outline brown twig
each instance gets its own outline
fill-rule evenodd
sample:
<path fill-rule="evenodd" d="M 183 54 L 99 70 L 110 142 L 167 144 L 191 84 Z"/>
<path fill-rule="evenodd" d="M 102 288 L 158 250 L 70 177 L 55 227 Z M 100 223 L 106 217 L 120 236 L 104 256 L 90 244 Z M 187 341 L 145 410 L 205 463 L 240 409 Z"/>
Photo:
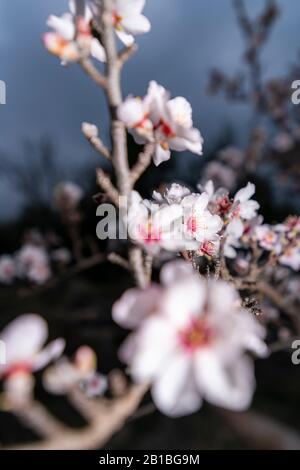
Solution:
<path fill-rule="evenodd" d="M 98 128 L 94 125 L 87 123 L 83 123 L 82 126 L 82 131 L 84 135 L 94 149 L 103 156 L 109 161 L 111 161 L 111 157 L 109 149 L 107 148 L 103 142 L 99 137 L 98 132 Z"/>
<path fill-rule="evenodd" d="M 99 185 L 108 196 L 113 203 L 118 207 L 119 205 L 119 194 L 117 190 L 111 181 L 110 177 L 100 168 L 96 169 L 97 181 Z"/>
<path fill-rule="evenodd" d="M 27 444 L 22 444 L 11 447 L 9 449 L 28 450 L 67 450 L 90 449 L 96 449 L 102 447 L 118 430 L 122 428 L 128 418 L 134 414 L 148 388 L 145 384 L 133 385 L 125 395 L 117 399 L 111 400 L 102 399 L 98 401 L 94 400 L 89 403 L 90 411 L 85 416 L 92 415 L 89 422 L 88 426 L 82 429 L 58 428 L 49 429 L 46 436 L 48 438 L 39 442 Z M 46 425 L 44 419 L 46 416 L 46 421 L 53 419 L 43 407 L 39 405 L 35 417 L 41 426 Z M 83 402 L 80 402 L 80 408 L 82 413 Z M 29 420 L 34 415 L 30 411 Z M 40 434 L 43 429 L 39 429 Z"/>

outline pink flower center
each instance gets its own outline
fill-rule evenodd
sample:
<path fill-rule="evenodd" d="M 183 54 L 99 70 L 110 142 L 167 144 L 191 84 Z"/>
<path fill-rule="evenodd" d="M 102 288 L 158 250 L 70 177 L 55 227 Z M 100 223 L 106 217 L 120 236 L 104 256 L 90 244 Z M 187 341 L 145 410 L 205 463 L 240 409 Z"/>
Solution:
<path fill-rule="evenodd" d="M 140 234 L 143 240 L 146 244 L 149 244 L 154 243 L 160 241 L 161 237 L 160 231 L 154 227 L 151 221 L 149 221 L 146 225 L 141 227 L 140 230 Z"/>
<path fill-rule="evenodd" d="M 224 197 L 218 200 L 217 203 L 217 210 L 220 215 L 226 215 L 229 211 L 232 205 L 232 203 L 229 198 L 228 196 L 224 196 Z"/>
<path fill-rule="evenodd" d="M 207 346 L 211 343 L 213 336 L 212 329 L 208 326 L 206 318 L 194 318 L 191 322 L 187 327 L 179 332 L 179 341 L 182 347 L 187 351 L 192 353 L 199 349 Z"/>
<path fill-rule="evenodd" d="M 14 364 L 5 371 L 4 375 L 4 379 L 6 379 L 10 377 L 15 374 L 22 373 L 31 373 L 32 369 L 32 366 L 28 363 L 24 362 L 24 363 L 19 362 L 21 363 Z"/>
<path fill-rule="evenodd" d="M 191 216 L 187 221 L 187 227 L 188 231 L 189 231 L 193 233 L 197 232 L 197 226 L 198 226 L 197 222 L 197 218 L 195 216 Z"/>
<path fill-rule="evenodd" d="M 209 241 L 204 241 L 201 245 L 199 250 L 200 252 L 201 253 L 208 256 L 213 256 L 215 252 L 215 246 L 213 242 Z"/>

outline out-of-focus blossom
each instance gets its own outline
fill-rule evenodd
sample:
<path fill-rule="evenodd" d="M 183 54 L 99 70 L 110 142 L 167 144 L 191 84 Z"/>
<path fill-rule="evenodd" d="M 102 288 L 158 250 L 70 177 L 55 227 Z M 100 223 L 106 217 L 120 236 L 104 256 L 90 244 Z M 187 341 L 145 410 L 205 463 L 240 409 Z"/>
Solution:
<path fill-rule="evenodd" d="M 293 138 L 292 135 L 287 132 L 279 132 L 275 137 L 273 141 L 273 146 L 276 151 L 280 153 L 286 153 L 290 151 L 294 148 L 295 143 Z"/>
<path fill-rule="evenodd" d="M 261 225 L 256 227 L 255 232 L 255 237 L 262 248 L 268 251 L 272 251 L 278 254 L 281 250 L 279 235 L 271 226 L 264 224 L 266 225 Z"/>
<path fill-rule="evenodd" d="M 0 257 L 0 283 L 6 284 L 10 284 L 14 281 L 16 274 L 16 265 L 15 261 L 12 256 L 6 255 L 4 255 Z"/>
<path fill-rule="evenodd" d="M 60 183 L 55 187 L 54 192 L 54 206 L 59 210 L 63 212 L 66 211 L 70 211 L 75 210 L 83 196 L 83 191 L 77 184 L 68 181 Z"/>
<path fill-rule="evenodd" d="M 93 37 L 91 26 L 92 12 L 84 0 L 69 0 L 70 12 L 64 14 L 60 17 L 52 15 L 47 19 L 47 25 L 54 30 L 44 34 L 43 41 L 46 48 L 50 53 L 60 58 L 63 63 L 76 62 L 82 58 L 90 55 L 103 62 L 106 60 L 105 52 L 103 47 L 97 39 Z"/>
<path fill-rule="evenodd" d="M 51 276 L 51 272 L 48 255 L 46 251 L 43 247 L 36 246 L 31 244 L 26 244 L 21 248 L 16 257 L 17 271 L 19 277 L 26 279 L 30 281 L 38 284 L 42 284 L 46 282 Z"/>
<path fill-rule="evenodd" d="M 47 324 L 39 315 L 27 314 L 19 317 L 8 325 L 0 334 L 0 339 L 5 346 L 6 359 L 4 364 L 0 366 L 0 380 L 4 381 L 4 387 L 9 403 L 17 406 L 23 403 L 30 396 L 34 382 L 32 376 L 33 373 L 43 368 L 50 362 L 57 359 L 62 353 L 65 346 L 64 339 L 58 339 L 53 341 L 43 348 L 48 336 L 48 329 Z"/>
<path fill-rule="evenodd" d="M 112 18 L 112 22 L 116 33 L 120 40 L 127 46 L 133 45 L 134 40 L 134 36 L 149 32 L 151 28 L 151 25 L 148 19 L 142 14 L 145 4 L 145 0 L 112 0 L 111 4 Z M 98 19 L 101 15 L 101 0 L 91 0 L 92 9 Z"/>
<path fill-rule="evenodd" d="M 118 118 L 124 122 L 135 139 L 137 143 L 155 142 L 156 146 L 154 157 L 155 166 L 170 159 L 171 154 L 170 150 L 180 151 L 189 150 L 194 153 L 201 155 L 202 153 L 203 140 L 199 131 L 193 127 L 192 112 L 191 106 L 185 98 L 181 97 L 170 99 L 170 95 L 163 87 L 152 81 L 149 86 L 147 94 L 143 99 L 131 97 L 128 97 L 120 106 L 118 110 Z"/>
<path fill-rule="evenodd" d="M 225 187 L 229 190 L 233 190 L 236 184 L 237 177 L 236 173 L 233 169 L 226 165 L 220 162 L 216 161 L 212 161 L 207 164 L 204 169 L 201 181 L 205 182 L 211 179 L 216 187 Z"/>
<path fill-rule="evenodd" d="M 298 244 L 294 246 L 290 246 L 284 250 L 283 254 L 280 256 L 279 261 L 282 265 L 287 266 L 291 268 L 296 271 L 300 271 L 300 241 Z"/>
<path fill-rule="evenodd" d="M 89 397 L 101 396 L 107 390 L 107 381 L 106 377 L 96 371 L 97 367 L 97 360 L 95 352 L 89 346 L 81 346 L 76 352 L 73 362 L 66 358 L 63 358 L 45 371 L 43 378 L 43 382 L 46 389 L 51 393 L 60 395 L 62 394 L 66 394 L 77 386 Z"/>
<path fill-rule="evenodd" d="M 160 410 L 170 416 L 182 416 L 199 410 L 203 398 L 215 405 L 235 410 L 247 409 L 251 401 L 255 386 L 252 362 L 246 355 L 246 351 L 251 351 L 263 356 L 267 354 L 267 348 L 263 340 L 266 331 L 249 313 L 241 308 L 241 302 L 233 287 L 220 281 L 204 281 L 195 273 L 191 273 L 183 261 L 176 261 L 165 266 L 162 271 L 162 279 L 168 280 L 154 310 L 149 309 L 149 316 L 141 315 L 141 322 L 137 322 L 133 332 L 127 339 L 120 351 L 121 359 L 129 365 L 129 369 L 135 381 L 148 381 L 152 383 L 152 395 L 155 403 Z M 126 303 L 126 295 L 118 303 L 118 310 L 122 302 Z M 178 269 L 182 263 L 182 269 Z"/>
<path fill-rule="evenodd" d="M 231 146 L 229 146 L 218 152 L 218 157 L 225 163 L 229 166 L 236 169 L 239 169 L 243 164 L 244 159 L 245 155 L 243 151 L 235 147 Z"/>
<path fill-rule="evenodd" d="M 72 256 L 70 252 L 67 248 L 62 248 L 64 247 L 60 248 L 56 248 L 58 249 L 52 251 L 51 253 L 51 257 L 53 261 L 62 265 L 66 265 L 70 263 L 72 258 Z"/>

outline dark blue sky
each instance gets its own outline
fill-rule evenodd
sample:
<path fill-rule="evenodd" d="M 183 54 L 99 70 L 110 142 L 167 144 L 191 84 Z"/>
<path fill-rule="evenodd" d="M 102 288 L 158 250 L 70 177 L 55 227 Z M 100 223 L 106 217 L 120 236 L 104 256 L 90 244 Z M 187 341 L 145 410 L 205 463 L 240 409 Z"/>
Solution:
<path fill-rule="evenodd" d="M 57 159 L 64 168 L 73 169 L 81 165 L 90 151 L 80 133 L 81 121 L 95 122 L 105 131 L 107 127 L 106 107 L 100 90 L 92 84 L 76 66 L 61 68 L 59 61 L 45 53 L 41 41 L 41 34 L 46 30 L 45 23 L 49 13 L 59 14 L 66 10 L 67 0 L 0 0 L 0 79 L 7 82 L 7 104 L 0 107 L 0 123 L 1 133 L 0 150 L 16 161 L 22 161 L 22 142 L 24 138 L 37 139 L 45 135 L 53 140 L 57 148 Z M 249 113 L 241 107 L 232 107 L 219 98 L 210 98 L 205 95 L 208 72 L 215 65 L 229 72 L 235 72 L 241 65 L 240 59 L 243 41 L 236 23 L 230 0 L 147 0 L 146 14 L 152 22 L 152 32 L 138 39 L 140 50 L 134 59 L 127 65 L 124 77 L 124 92 L 140 95 L 145 92 L 149 80 L 155 79 L 170 89 L 173 95 L 184 95 L 193 104 L 195 124 L 200 128 L 205 139 L 207 148 L 211 147 L 226 124 L 238 122 L 241 129 L 247 124 Z M 264 74 L 269 75 L 283 74 L 295 58 L 300 45 L 300 2 L 293 0 L 279 0 L 282 16 L 275 28 L 264 54 Z M 0 204 L 1 217 L 12 215 L 19 199 L 13 195 L 8 183 L 2 178 L 0 182 L 0 200 L 9 197 L 12 205 Z M 247 4 L 253 15 L 263 7 L 264 0 L 248 0 Z"/>

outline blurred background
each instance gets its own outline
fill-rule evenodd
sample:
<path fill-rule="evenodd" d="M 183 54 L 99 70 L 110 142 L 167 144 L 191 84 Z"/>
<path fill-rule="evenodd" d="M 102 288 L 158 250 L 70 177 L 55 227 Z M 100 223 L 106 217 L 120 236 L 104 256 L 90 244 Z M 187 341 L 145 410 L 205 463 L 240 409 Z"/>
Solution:
<path fill-rule="evenodd" d="M 147 0 L 145 14 L 152 22 L 152 31 L 138 39 L 139 51 L 125 67 L 123 82 L 124 94 L 143 95 L 152 78 L 170 90 L 173 96 L 183 95 L 191 102 L 194 112 L 194 123 L 201 131 L 205 141 L 203 158 L 188 153 L 177 155 L 158 169 L 149 169 L 138 187 L 147 196 L 156 185 L 174 180 L 184 181 L 193 186 L 207 175 L 234 189 L 250 179 L 256 182 L 263 214 L 268 221 L 277 222 L 291 213 L 299 213 L 299 124 L 296 107 L 290 101 L 292 79 L 300 79 L 300 62 L 298 54 L 300 45 L 300 3 L 293 0 L 277 0 L 278 12 L 272 19 L 268 37 L 256 45 L 255 60 L 259 58 L 259 71 L 261 94 L 271 100 L 282 99 L 277 108 L 261 104 L 253 88 L 253 58 L 247 58 L 248 44 L 237 18 L 237 11 L 231 0 Z M 74 240 L 53 208 L 53 189 L 61 181 L 74 181 L 86 192 L 77 214 L 81 222 L 80 231 L 85 240 L 84 253 L 97 253 L 107 248 L 95 241 L 96 207 L 92 197 L 97 192 L 94 169 L 103 162 L 90 148 L 80 131 L 82 121 L 98 124 L 104 141 L 108 143 L 108 116 L 103 94 L 76 65 L 64 67 L 44 50 L 41 39 L 49 14 L 62 14 L 67 8 L 67 0 L 0 0 L 0 50 L 1 66 L 0 79 L 7 83 L 7 105 L 0 105 L 0 254 L 12 254 L 24 243 L 32 241 L 56 248 L 62 245 L 71 252 Z M 101 371 L 106 372 L 119 365 L 115 352 L 125 334 L 111 324 L 110 311 L 112 303 L 132 282 L 122 270 L 104 262 L 78 273 L 60 265 L 58 279 L 45 288 L 19 285 L 0 286 L 1 317 L 0 326 L 21 313 L 34 311 L 49 319 L 52 334 L 66 337 L 70 354 L 81 344 L 90 344 L 99 354 Z M 132 422 L 111 441 L 107 448 L 176 448 L 180 449 L 205 448 L 251 448 L 257 444 L 243 440 L 211 407 L 206 406 L 197 415 L 174 421 L 155 412 Z M 299 393 L 299 369 L 292 365 L 288 354 L 280 353 L 265 363 L 257 363 L 258 389 L 253 408 L 300 430 Z M 6 426 L 0 428 L 0 441 L 7 442 L 31 439 L 32 435 L 9 415 L 1 413 Z M 40 389 L 41 397 L 75 427 L 83 423 L 63 401 L 47 395 Z M 260 19 L 268 3 L 264 0 L 245 0 L 250 20 Z M 244 166 L 243 162 L 258 139 L 260 148 L 251 165 Z M 236 166 L 231 158 L 238 150 L 241 162 Z M 137 147 L 130 141 L 131 155 L 136 155 Z M 280 105 L 288 117 L 277 116 Z M 226 156 L 222 151 L 229 148 L 232 153 Z M 273 80 L 278 80 L 275 93 Z"/>

